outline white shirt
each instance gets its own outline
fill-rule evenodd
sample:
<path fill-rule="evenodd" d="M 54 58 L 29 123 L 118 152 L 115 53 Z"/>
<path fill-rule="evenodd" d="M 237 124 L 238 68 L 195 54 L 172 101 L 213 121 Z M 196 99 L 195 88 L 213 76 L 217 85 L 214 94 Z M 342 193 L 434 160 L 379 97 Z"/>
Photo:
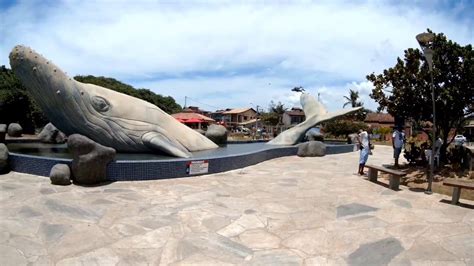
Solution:
<path fill-rule="evenodd" d="M 395 130 L 392 136 L 395 149 L 396 148 L 402 148 L 404 141 L 404 133 L 397 130 Z"/>
<path fill-rule="evenodd" d="M 367 132 L 365 131 L 364 131 L 360 133 L 359 132 L 359 136 L 361 144 L 365 149 L 368 149 L 369 147 L 369 137 Z"/>

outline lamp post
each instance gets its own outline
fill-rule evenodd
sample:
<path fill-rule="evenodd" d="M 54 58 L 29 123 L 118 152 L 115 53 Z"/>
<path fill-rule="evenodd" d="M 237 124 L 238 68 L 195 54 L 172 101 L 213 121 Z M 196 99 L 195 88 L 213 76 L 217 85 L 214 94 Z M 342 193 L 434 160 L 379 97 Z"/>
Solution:
<path fill-rule="evenodd" d="M 428 186 L 424 193 L 428 194 L 432 194 L 432 183 L 434 175 L 434 162 L 435 152 L 436 130 L 436 122 L 435 99 L 434 85 L 433 72 L 433 56 L 434 52 L 430 47 L 434 39 L 435 35 L 432 33 L 421 33 L 416 36 L 416 38 L 422 50 L 429 67 L 431 82 L 430 84 L 432 97 L 433 117 L 432 142 L 432 146 L 430 160 L 430 174 L 428 180 Z"/>
<path fill-rule="evenodd" d="M 256 119 L 255 123 L 256 129 L 256 140 L 257 138 L 258 129 L 258 125 L 259 109 L 259 105 L 256 105 Z"/>
<path fill-rule="evenodd" d="M 259 108 L 259 105 L 256 105 L 256 109 L 255 122 L 255 129 L 254 138 L 256 141 L 257 137 L 258 123 Z M 249 103 L 252 105 L 253 105 L 253 103 Z"/>

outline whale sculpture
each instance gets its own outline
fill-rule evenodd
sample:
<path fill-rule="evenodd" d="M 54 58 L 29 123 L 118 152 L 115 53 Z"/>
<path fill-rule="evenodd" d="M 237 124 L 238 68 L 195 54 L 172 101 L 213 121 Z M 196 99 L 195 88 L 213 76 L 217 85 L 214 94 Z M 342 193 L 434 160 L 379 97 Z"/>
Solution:
<path fill-rule="evenodd" d="M 179 157 L 190 157 L 192 151 L 196 151 L 217 148 L 218 146 L 201 134 L 182 124 L 156 106 L 146 101 L 95 85 L 82 83 L 69 77 L 55 65 L 30 48 L 23 46 L 15 46 L 9 55 L 11 68 L 51 122 L 59 129 L 67 135 L 78 133 L 84 135 L 101 144 L 123 152 L 160 152 Z"/>
<path fill-rule="evenodd" d="M 285 131 L 280 134 L 275 138 L 267 143 L 271 145 L 292 145 L 296 144 L 301 141 L 307 131 L 311 128 L 322 122 L 330 120 L 335 118 L 341 116 L 354 112 L 362 108 L 363 107 L 358 107 L 347 109 L 340 110 L 336 112 L 329 113 L 320 102 L 315 99 L 314 97 L 307 93 L 302 93 L 300 97 L 300 102 L 303 108 L 306 118 L 303 122 Z"/>

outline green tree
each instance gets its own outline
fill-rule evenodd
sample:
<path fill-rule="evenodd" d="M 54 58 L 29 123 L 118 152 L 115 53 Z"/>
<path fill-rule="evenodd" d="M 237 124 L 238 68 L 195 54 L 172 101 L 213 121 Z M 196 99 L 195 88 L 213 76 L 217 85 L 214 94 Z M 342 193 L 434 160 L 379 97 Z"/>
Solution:
<path fill-rule="evenodd" d="M 357 133 L 359 129 L 364 129 L 365 131 L 368 127 L 368 125 L 362 122 L 346 120 L 342 119 L 336 119 L 334 120 L 328 121 L 323 123 L 323 129 L 325 133 L 330 134 L 336 137 L 345 137 L 350 134 L 355 133 Z"/>
<path fill-rule="evenodd" d="M 385 141 L 385 137 L 386 135 L 391 133 L 392 131 L 393 130 L 389 127 L 387 127 L 381 126 L 383 127 L 375 128 L 373 130 L 373 134 L 379 134 L 380 136 L 379 140 L 381 140 Z"/>
<path fill-rule="evenodd" d="M 343 96 L 347 101 L 344 103 L 343 108 L 349 105 L 352 107 L 359 107 L 363 106 L 363 102 L 359 100 L 360 96 L 358 91 L 350 89 L 349 92 L 349 96 Z M 368 113 L 369 113 L 373 112 L 369 109 L 363 108 L 354 113 L 350 114 L 344 116 L 344 119 L 362 121 L 364 121 Z"/>
<path fill-rule="evenodd" d="M 363 103 L 359 101 L 358 102 L 359 96 L 359 92 L 351 89 L 349 91 L 349 96 L 344 96 L 344 98 L 348 101 L 344 103 L 343 108 L 349 105 L 352 107 L 356 107 L 363 106 Z"/>
<path fill-rule="evenodd" d="M 74 79 L 81 82 L 85 83 L 89 83 L 104 87 L 122 93 L 147 101 L 157 106 L 164 111 L 169 114 L 180 112 L 183 108 L 175 102 L 174 98 L 168 96 L 164 96 L 156 94 L 148 89 L 136 89 L 132 86 L 121 82 L 117 80 L 112 78 L 102 77 L 97 77 L 90 75 L 86 76 L 75 76 Z"/>
<path fill-rule="evenodd" d="M 28 94 L 26 89 L 17 78 L 11 69 L 9 69 L 4 66 L 0 66 L 0 124 L 18 123 L 22 126 L 25 133 L 33 134 L 35 130 L 44 126 L 48 122 L 40 109 Z"/>
<path fill-rule="evenodd" d="M 265 112 L 260 115 L 265 124 L 266 124 L 279 127 L 282 125 L 282 118 L 287 109 L 281 102 L 278 102 L 277 104 L 272 101 L 271 101 L 268 108 L 268 112 Z"/>
<path fill-rule="evenodd" d="M 452 128 L 459 129 L 468 115 L 473 113 L 474 91 L 474 52 L 471 44 L 464 46 L 447 39 L 443 33 L 436 34 L 431 48 L 434 52 L 433 59 L 433 75 L 435 95 L 436 115 L 436 121 L 437 131 L 444 142 L 441 152 L 445 155 L 446 147 L 452 140 L 448 140 L 448 134 Z M 431 82 L 429 67 L 422 53 L 419 49 L 410 48 L 404 51 L 404 59 L 398 58 L 395 66 L 384 70 L 382 74 L 371 73 L 366 78 L 373 83 L 374 87 L 370 96 L 379 104 L 379 110 L 386 110 L 394 116 L 413 121 L 419 125 L 424 121 L 432 121 L 433 117 L 432 109 Z M 430 134 L 431 130 L 425 132 Z"/>

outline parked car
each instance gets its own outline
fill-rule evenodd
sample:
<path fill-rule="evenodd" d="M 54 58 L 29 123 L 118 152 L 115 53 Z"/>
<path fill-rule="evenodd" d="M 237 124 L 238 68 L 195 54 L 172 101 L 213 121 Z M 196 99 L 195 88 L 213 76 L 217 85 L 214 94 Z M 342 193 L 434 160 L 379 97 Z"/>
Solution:
<path fill-rule="evenodd" d="M 454 141 L 455 145 L 460 145 L 464 144 L 467 140 L 465 136 L 461 135 L 457 135 L 454 137 Z"/>

